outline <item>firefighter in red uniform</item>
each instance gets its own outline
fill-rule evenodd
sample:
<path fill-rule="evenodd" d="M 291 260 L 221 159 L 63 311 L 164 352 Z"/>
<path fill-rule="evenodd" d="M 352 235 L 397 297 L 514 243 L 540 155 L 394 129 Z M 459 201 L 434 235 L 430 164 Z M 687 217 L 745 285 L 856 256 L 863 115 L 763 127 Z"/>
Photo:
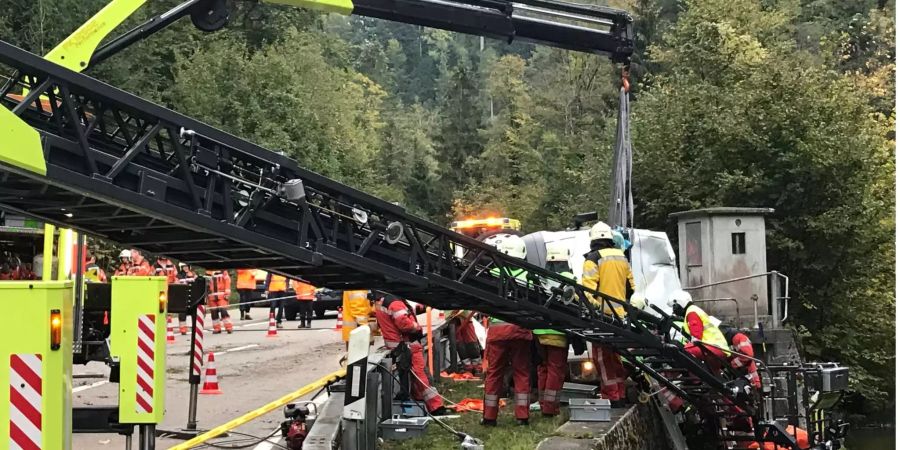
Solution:
<path fill-rule="evenodd" d="M 159 254 L 153 266 L 154 274 L 158 276 L 167 276 L 167 284 L 173 284 L 177 282 L 178 278 L 177 276 L 178 272 L 174 263 L 169 259 Z"/>
<path fill-rule="evenodd" d="M 728 356 L 722 349 L 727 349 L 729 345 L 724 336 L 718 327 L 719 323 L 718 319 L 709 315 L 702 309 L 693 303 L 691 295 L 684 291 L 679 291 L 674 297 L 670 303 L 674 315 L 685 317 L 682 325 L 686 340 L 684 347 L 685 351 L 700 360 L 705 362 L 711 371 L 720 372 Z"/>
<path fill-rule="evenodd" d="M 418 341 L 422 336 L 422 328 L 417 322 L 415 314 L 409 304 L 404 300 L 392 295 L 378 292 L 375 307 L 376 319 L 382 333 L 385 346 L 390 349 L 396 349 L 402 345 L 406 345 L 411 353 L 411 393 L 413 398 L 424 402 L 429 413 L 433 415 L 441 415 L 445 413 L 443 402 L 436 389 L 431 385 L 425 372 L 425 360 L 423 354 L 423 346 Z"/>
<path fill-rule="evenodd" d="M 496 426 L 499 409 L 499 399 L 504 387 L 504 376 L 509 368 L 513 371 L 515 415 L 518 425 L 529 425 L 530 386 L 531 360 L 532 332 L 516 325 L 492 318 L 487 333 L 485 355 L 487 366 L 485 373 L 484 402 L 482 425 Z M 516 258 L 524 259 L 526 255 L 525 241 L 519 236 L 504 236 L 496 239 L 494 243 L 499 251 Z M 514 269 L 511 275 L 521 282 L 525 282 L 527 273 L 522 269 Z M 496 267 L 490 273 L 499 277 L 499 271 Z"/>
<path fill-rule="evenodd" d="M 188 284 L 193 283 L 196 278 L 196 274 L 192 271 L 190 266 L 186 263 L 178 262 L 177 282 L 180 284 Z M 181 335 L 186 335 L 188 331 L 186 320 L 187 320 L 187 313 L 179 313 L 178 319 L 179 323 L 179 331 Z"/>
<path fill-rule="evenodd" d="M 154 271 L 150 264 L 144 259 L 140 251 L 132 248 L 131 253 L 131 265 L 128 269 L 127 275 L 138 276 L 146 276 L 153 275 Z"/>
<path fill-rule="evenodd" d="M 747 335 L 734 328 L 720 324 L 720 329 L 733 352 L 729 356 L 729 363 L 731 367 L 737 375 L 743 377 L 754 389 L 761 389 L 761 381 L 756 363 L 752 358 L 755 358 L 752 343 Z"/>
<path fill-rule="evenodd" d="M 473 321 L 474 311 L 455 310 L 448 313 L 447 320 L 455 323 L 456 350 L 460 357 L 462 365 L 462 371 L 467 371 L 475 374 L 481 372 L 482 364 L 482 349 L 477 337 Z"/>
<path fill-rule="evenodd" d="M 210 286 L 208 296 L 208 303 L 213 321 L 213 334 L 220 334 L 222 330 L 222 326 L 223 322 L 226 333 L 231 334 L 233 330 L 233 326 L 227 309 L 226 308 L 229 304 L 229 299 L 231 292 L 231 280 L 227 271 L 213 271 L 208 274 L 210 278 Z"/>

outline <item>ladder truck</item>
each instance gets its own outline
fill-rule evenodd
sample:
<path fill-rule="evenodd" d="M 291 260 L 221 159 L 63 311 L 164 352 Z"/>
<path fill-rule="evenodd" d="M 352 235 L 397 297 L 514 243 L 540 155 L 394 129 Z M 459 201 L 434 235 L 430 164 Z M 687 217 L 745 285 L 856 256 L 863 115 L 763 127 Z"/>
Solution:
<path fill-rule="evenodd" d="M 0 209 L 211 269 L 254 267 L 332 289 L 379 289 L 435 308 L 475 310 L 529 328 L 555 328 L 598 344 L 611 345 L 636 368 L 695 407 L 699 417 L 713 431 L 708 438 L 719 449 L 728 442 L 769 443 L 800 450 L 795 438 L 766 413 L 766 401 L 736 391 L 733 378 L 712 371 L 668 338 L 671 321 L 635 308 L 621 299 L 606 296 L 538 266 L 503 255 L 487 244 L 409 214 L 405 209 L 305 169 L 291 159 L 79 73 L 186 16 L 201 30 L 214 31 L 227 24 L 228 10 L 225 0 L 189 0 L 100 45 L 105 36 L 142 5 L 143 0 L 114 0 L 44 58 L 0 41 L 0 61 L 10 80 L 0 90 Z M 627 68 L 633 49 L 632 19 L 624 10 L 547 0 L 269 0 L 274 3 L 377 18 L 502 39 L 526 41 L 605 56 Z M 28 350 L 39 359 L 70 344 L 72 314 L 64 293 L 23 316 L 49 338 L 46 349 Z M 149 292 L 160 292 L 122 315 L 138 321 L 165 311 L 164 290 L 157 280 L 147 280 Z M 65 356 L 44 369 L 47 383 L 65 382 Z M 752 420 L 752 432 L 735 431 L 724 426 L 737 415 Z M 58 440 L 62 449 L 70 427 L 49 416 L 60 429 L 41 438 Z M 15 339 L 3 338 L 8 355 L 18 354 Z M 529 282 L 521 284 L 512 274 L 526 270 Z M 625 310 L 624 315 L 602 313 L 614 305 Z M 599 307 L 588 300 L 588 292 L 605 304 Z M 134 333 L 135 326 L 121 325 L 122 333 Z M 824 432 L 817 445 L 834 440 Z M 158 419 L 141 416 L 139 424 Z"/>

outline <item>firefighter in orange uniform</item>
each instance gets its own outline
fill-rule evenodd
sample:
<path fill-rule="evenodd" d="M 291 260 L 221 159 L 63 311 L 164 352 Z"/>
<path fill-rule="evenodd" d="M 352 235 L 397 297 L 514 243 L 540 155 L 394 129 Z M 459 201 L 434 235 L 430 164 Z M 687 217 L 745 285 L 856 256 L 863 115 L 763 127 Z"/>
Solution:
<path fill-rule="evenodd" d="M 423 401 L 429 413 L 433 415 L 443 415 L 446 411 L 436 388 L 430 385 L 429 380 L 425 372 L 425 361 L 422 344 L 417 341 L 423 337 L 422 327 L 417 323 L 415 312 L 406 301 L 390 294 L 377 292 L 375 306 L 375 317 L 382 334 L 385 346 L 397 352 L 410 353 L 410 388 L 412 397 L 416 400 Z M 397 364 L 400 365 L 403 358 L 398 355 Z"/>
<path fill-rule="evenodd" d="M 150 264 L 144 259 L 140 251 L 135 249 L 131 249 L 131 266 L 129 267 L 127 275 L 138 276 L 149 276 L 154 274 L 154 271 Z"/>
<path fill-rule="evenodd" d="M 119 257 L 119 264 L 114 272 L 114 276 L 119 276 L 128 275 L 130 269 L 132 264 L 132 259 L 131 250 L 125 249 L 120 252 Z"/>
<path fill-rule="evenodd" d="M 291 279 L 290 283 L 291 287 L 294 291 L 300 307 L 299 310 L 299 317 L 300 323 L 297 328 L 311 328 L 311 323 L 313 312 L 313 302 L 315 299 L 316 288 L 309 284 L 296 280 Z"/>
<path fill-rule="evenodd" d="M 213 321 L 213 334 L 221 334 L 223 322 L 226 333 L 231 334 L 233 330 L 233 325 L 231 321 L 230 316 L 226 308 L 229 304 L 229 299 L 231 292 L 231 280 L 227 271 L 212 271 L 208 274 L 210 286 L 208 296 L 208 305 L 210 308 Z"/>
<path fill-rule="evenodd" d="M 456 330 L 456 350 L 460 357 L 463 371 L 467 371 L 475 374 L 481 372 L 482 362 L 482 349 L 477 337 L 472 319 L 475 313 L 474 311 L 458 310 L 453 310 L 447 316 L 447 320 L 455 322 Z"/>
<path fill-rule="evenodd" d="M 161 255 L 159 255 L 153 266 L 154 274 L 158 276 L 166 276 L 168 285 L 176 283 L 178 279 L 177 274 L 177 269 L 174 263 L 169 259 Z"/>
<path fill-rule="evenodd" d="M 761 381 L 756 363 L 752 358 L 754 358 L 754 350 L 751 341 L 747 335 L 734 328 L 724 325 L 720 325 L 720 329 L 733 352 L 729 355 L 729 363 L 733 370 L 740 376 L 744 377 L 751 386 L 756 389 L 761 389 Z"/>
<path fill-rule="evenodd" d="M 249 313 L 251 307 L 248 302 L 252 301 L 252 295 L 256 288 L 255 269 L 237 269 L 237 280 L 236 287 L 238 291 L 240 299 L 240 306 L 241 320 L 252 320 Z"/>
<path fill-rule="evenodd" d="M 287 281 L 285 277 L 269 273 L 267 276 L 265 286 L 267 296 L 270 300 L 270 312 L 276 312 L 276 324 L 277 328 L 283 328 L 282 321 L 284 315 L 285 299 L 287 288 Z"/>

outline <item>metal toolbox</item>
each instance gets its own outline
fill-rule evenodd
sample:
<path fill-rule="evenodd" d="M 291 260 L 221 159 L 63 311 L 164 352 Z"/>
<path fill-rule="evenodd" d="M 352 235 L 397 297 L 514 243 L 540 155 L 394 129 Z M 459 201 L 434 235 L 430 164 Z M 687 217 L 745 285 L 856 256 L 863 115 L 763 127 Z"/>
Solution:
<path fill-rule="evenodd" d="M 427 415 L 420 404 L 412 401 L 398 401 L 396 400 L 392 402 L 392 416 L 397 417 L 397 416 L 408 417 L 424 417 Z"/>
<path fill-rule="evenodd" d="M 803 370 L 806 384 L 808 389 L 823 392 L 833 392 L 847 389 L 849 384 L 849 369 L 836 363 L 812 363 L 805 364 Z"/>
<path fill-rule="evenodd" d="M 605 399 L 576 399 L 574 398 L 569 400 L 570 421 L 577 422 L 606 422 L 611 420 L 611 408 L 609 400 Z"/>
<path fill-rule="evenodd" d="M 560 402 L 567 403 L 572 399 L 581 399 L 588 398 L 593 399 L 597 398 L 598 387 L 594 385 L 581 384 L 577 383 L 565 382 L 560 393 Z"/>
<path fill-rule="evenodd" d="M 379 426 L 381 434 L 384 439 L 400 440 L 419 437 L 425 434 L 428 425 L 429 419 L 425 417 L 410 418 L 406 419 L 396 416 L 391 419 L 383 421 Z"/>

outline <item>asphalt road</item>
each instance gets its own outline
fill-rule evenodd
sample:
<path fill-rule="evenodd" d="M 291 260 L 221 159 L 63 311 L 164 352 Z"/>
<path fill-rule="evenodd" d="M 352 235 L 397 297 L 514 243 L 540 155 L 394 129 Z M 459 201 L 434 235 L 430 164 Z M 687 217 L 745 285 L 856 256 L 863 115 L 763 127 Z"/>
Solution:
<path fill-rule="evenodd" d="M 312 329 L 297 329 L 298 321 L 285 322 L 285 328 L 279 330 L 276 338 L 266 338 L 267 320 L 236 321 L 234 334 L 212 335 L 211 330 L 206 331 L 205 348 L 216 353 L 216 366 L 222 395 L 200 395 L 198 403 L 198 428 L 207 429 L 217 426 L 293 391 L 339 368 L 338 361 L 344 351 L 340 332 L 333 330 L 337 318 L 332 314 L 323 319 L 314 321 Z M 189 388 L 188 379 L 189 361 L 189 336 L 176 335 L 176 343 L 167 345 L 166 395 L 166 412 L 164 422 L 157 427 L 162 430 L 181 430 L 187 423 Z M 116 405 L 118 384 L 107 383 L 109 370 L 104 364 L 91 363 L 85 366 L 74 366 L 73 371 L 76 375 L 73 396 L 73 406 L 96 405 Z M 112 449 L 125 449 L 125 438 L 119 435 L 105 434 L 76 434 L 73 438 L 73 448 L 77 450 Z M 262 437 L 273 433 L 283 419 L 281 411 L 277 410 L 240 427 L 236 431 Z M 157 449 L 165 449 L 183 441 L 167 437 L 159 437 L 156 442 Z M 282 447 L 265 442 L 255 446 L 256 450 L 265 450 Z M 267 313 L 266 309 L 254 308 L 251 314 L 259 320 Z M 135 432 L 133 449 L 139 448 Z M 242 437 L 233 435 L 220 440 L 237 439 Z M 212 321 L 207 317 L 207 328 Z"/>

